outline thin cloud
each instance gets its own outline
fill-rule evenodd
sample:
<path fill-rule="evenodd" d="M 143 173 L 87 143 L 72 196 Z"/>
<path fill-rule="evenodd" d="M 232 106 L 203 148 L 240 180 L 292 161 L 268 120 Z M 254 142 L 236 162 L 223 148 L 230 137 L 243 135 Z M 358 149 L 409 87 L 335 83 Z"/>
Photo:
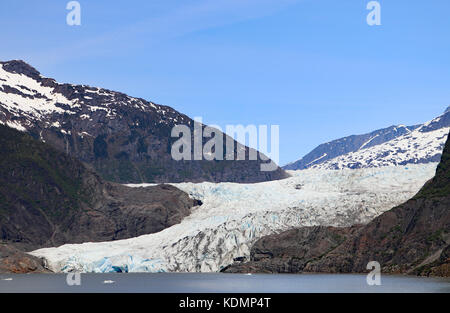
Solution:
<path fill-rule="evenodd" d="M 144 43 L 155 43 L 194 32 L 260 18 L 270 15 L 300 1 L 298 0 L 217 0 L 213 1 L 203 1 L 195 5 L 184 5 L 164 15 L 137 22 L 114 31 L 58 48 L 39 52 L 32 57 L 40 63 L 53 64 L 63 62 L 68 59 L 88 57 L 112 52 L 117 53 L 128 51 L 134 47 L 138 47 Z"/>

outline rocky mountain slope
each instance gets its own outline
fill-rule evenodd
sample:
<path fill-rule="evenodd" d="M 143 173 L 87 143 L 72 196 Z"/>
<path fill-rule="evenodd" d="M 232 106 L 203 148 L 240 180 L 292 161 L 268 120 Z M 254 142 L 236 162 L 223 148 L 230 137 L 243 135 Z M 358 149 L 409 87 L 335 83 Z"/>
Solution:
<path fill-rule="evenodd" d="M 47 268 L 44 260 L 30 255 L 10 245 L 4 244 L 0 244 L 0 274 L 5 273 L 14 273 L 19 274 L 36 272 L 41 273 L 45 273 L 50 272 Z"/>
<path fill-rule="evenodd" d="M 225 160 L 174 161 L 171 156 L 171 146 L 178 138 L 171 138 L 171 130 L 176 125 L 186 125 L 192 130 L 194 126 L 193 120 L 169 107 L 128 96 L 122 93 L 84 85 L 61 84 L 50 78 L 43 77 L 37 70 L 22 61 L 0 62 L 0 123 L 25 131 L 34 137 L 92 166 L 103 179 L 122 183 L 155 182 L 212 181 L 257 182 L 284 178 L 288 175 L 281 169 L 265 172 L 260 170 L 261 158 L 237 162 Z M 241 145 L 234 141 L 235 152 L 244 148 L 249 155 L 249 148 Z M 225 143 L 226 135 L 222 134 Z"/>
<path fill-rule="evenodd" d="M 342 168 L 362 168 L 395 165 L 401 165 L 434 162 L 438 162 L 440 158 L 450 127 L 450 106 L 443 114 L 429 122 L 420 125 L 408 126 L 400 125 L 374 131 L 367 134 L 350 136 L 339 139 L 320 145 L 301 159 L 282 167 L 287 170 L 299 170 L 307 168 L 341 169 Z"/>
<path fill-rule="evenodd" d="M 222 272 L 229 273 L 297 273 L 305 271 L 306 266 L 313 260 L 318 259 L 344 242 L 349 236 L 357 231 L 362 226 L 346 227 L 316 226 L 306 227 L 296 228 L 279 233 L 263 237 L 257 241 L 251 248 L 249 259 L 242 260 L 238 259 L 232 264 L 222 269 Z"/>
<path fill-rule="evenodd" d="M 122 239 L 160 231 L 181 221 L 197 203 L 185 193 L 170 185 L 162 185 L 144 188 L 131 188 L 121 185 L 104 181 L 95 173 L 87 169 L 81 162 L 22 132 L 0 125 L 0 238 L 3 242 L 25 250 L 71 243 Z"/>
<path fill-rule="evenodd" d="M 252 248 L 250 262 L 233 265 L 224 270 L 228 272 L 334 272 L 365 272 L 368 261 L 376 261 L 381 264 L 383 272 L 425 275 L 450 276 L 450 141 L 447 140 L 441 161 L 437 168 L 435 177 L 431 180 L 410 200 L 382 214 L 365 226 L 356 226 L 349 228 L 335 228 L 319 227 L 295 229 L 260 239 Z"/>

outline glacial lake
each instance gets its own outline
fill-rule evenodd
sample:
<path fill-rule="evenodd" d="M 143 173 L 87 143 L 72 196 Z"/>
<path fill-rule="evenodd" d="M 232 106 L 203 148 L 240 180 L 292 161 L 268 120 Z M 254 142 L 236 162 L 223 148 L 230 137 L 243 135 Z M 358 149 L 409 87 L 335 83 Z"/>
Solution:
<path fill-rule="evenodd" d="M 166 293 L 307 293 L 311 292 L 326 293 L 331 292 L 354 293 L 380 293 L 387 292 L 402 293 L 406 292 L 445 293 L 450 293 L 450 279 L 444 278 L 424 278 L 407 276 L 381 275 L 381 285 L 369 286 L 366 282 L 366 276 L 354 274 L 257 274 L 250 275 L 242 274 L 201 273 L 130 273 L 126 274 L 80 274 L 81 285 L 69 286 L 66 281 L 67 276 L 63 274 L 0 274 L 0 293 L 19 292 L 41 293 L 56 292 L 101 292 L 110 293 L 119 292 L 123 293 L 134 292 L 141 293 L 145 292 Z"/>

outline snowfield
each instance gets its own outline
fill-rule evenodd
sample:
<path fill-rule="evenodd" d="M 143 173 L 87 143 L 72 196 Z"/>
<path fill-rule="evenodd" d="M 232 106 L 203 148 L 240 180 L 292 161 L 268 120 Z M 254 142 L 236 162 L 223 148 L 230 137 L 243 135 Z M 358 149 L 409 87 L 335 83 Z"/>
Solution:
<path fill-rule="evenodd" d="M 30 77 L 24 74 L 10 72 L 4 69 L 4 65 L 0 64 L 0 124 L 4 124 L 21 131 L 28 131 L 37 121 L 45 122 L 45 128 L 59 128 L 63 134 L 69 133 L 69 129 L 63 129 L 64 125 L 61 125 L 58 121 L 62 115 L 67 114 L 84 119 L 91 120 L 91 115 L 97 111 L 105 111 L 107 119 L 114 119 L 120 116 L 116 111 L 121 107 L 133 107 L 146 112 L 157 112 L 165 115 L 165 119 L 160 119 L 159 123 L 167 123 L 171 120 L 175 122 L 182 122 L 171 116 L 173 109 L 109 90 L 84 85 L 60 84 L 54 80 L 43 76 L 39 74 L 38 77 Z M 79 91 L 83 91 L 93 96 L 81 96 Z M 67 95 L 62 94 L 61 90 L 65 90 Z"/>
<path fill-rule="evenodd" d="M 420 164 L 432 162 L 439 162 L 450 128 L 450 105 L 441 115 L 425 123 L 411 126 L 399 125 L 376 130 L 370 133 L 365 134 L 348 136 L 324 143 L 318 146 L 299 160 L 287 164 L 282 168 L 296 170 L 311 168 L 325 169 L 362 168 L 368 168 L 386 166 L 394 166 L 412 164 Z"/>
<path fill-rule="evenodd" d="M 311 168 L 322 169 L 364 168 L 372 168 L 386 166 L 427 163 L 431 160 L 436 162 L 439 160 L 446 142 L 450 127 L 445 127 L 430 131 L 422 131 L 428 124 L 441 118 L 441 116 L 432 121 L 424 124 L 416 130 L 412 131 L 407 134 L 393 139 L 384 143 L 367 148 L 363 148 L 369 141 L 364 144 L 358 151 L 345 154 L 324 162 L 312 166 Z"/>
<path fill-rule="evenodd" d="M 218 271 L 232 262 L 235 257 L 248 257 L 252 244 L 261 237 L 295 227 L 317 225 L 348 226 L 357 223 L 366 223 L 383 212 L 411 198 L 422 186 L 428 180 L 434 176 L 437 163 L 375 168 L 334 170 L 312 169 L 290 172 L 292 177 L 282 180 L 251 184 L 223 183 L 186 183 L 172 184 L 204 203 L 200 206 L 192 209 L 192 213 L 180 223 L 157 233 L 124 240 L 96 243 L 68 244 L 55 248 L 38 249 L 30 254 L 45 258 L 53 271 L 60 272 L 78 271 L 83 272 L 157 272 L 168 271 L 191 272 L 199 271 L 206 272 Z M 147 184 L 130 185 L 139 188 Z"/>

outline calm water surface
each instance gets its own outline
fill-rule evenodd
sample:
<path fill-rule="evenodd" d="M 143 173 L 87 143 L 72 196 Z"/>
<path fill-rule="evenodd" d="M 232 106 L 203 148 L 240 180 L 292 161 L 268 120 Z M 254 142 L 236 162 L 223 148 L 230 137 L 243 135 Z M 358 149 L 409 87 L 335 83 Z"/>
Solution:
<path fill-rule="evenodd" d="M 272 274 L 260 274 L 248 275 L 244 274 L 196 273 L 159 273 L 155 274 L 145 273 L 127 274 L 81 274 L 81 286 L 69 286 L 66 282 L 66 274 L 48 274 L 0 275 L 0 292 L 108 292 L 135 292 L 180 293 L 205 293 L 209 292 L 216 293 L 220 292 L 229 293 L 260 293 L 321 292 L 357 292 L 361 293 L 372 292 L 394 292 L 398 293 L 409 292 L 450 292 L 450 279 L 409 277 L 403 276 L 382 275 L 380 286 L 367 286 L 365 275 L 347 274 L 343 275 L 331 274 Z"/>

